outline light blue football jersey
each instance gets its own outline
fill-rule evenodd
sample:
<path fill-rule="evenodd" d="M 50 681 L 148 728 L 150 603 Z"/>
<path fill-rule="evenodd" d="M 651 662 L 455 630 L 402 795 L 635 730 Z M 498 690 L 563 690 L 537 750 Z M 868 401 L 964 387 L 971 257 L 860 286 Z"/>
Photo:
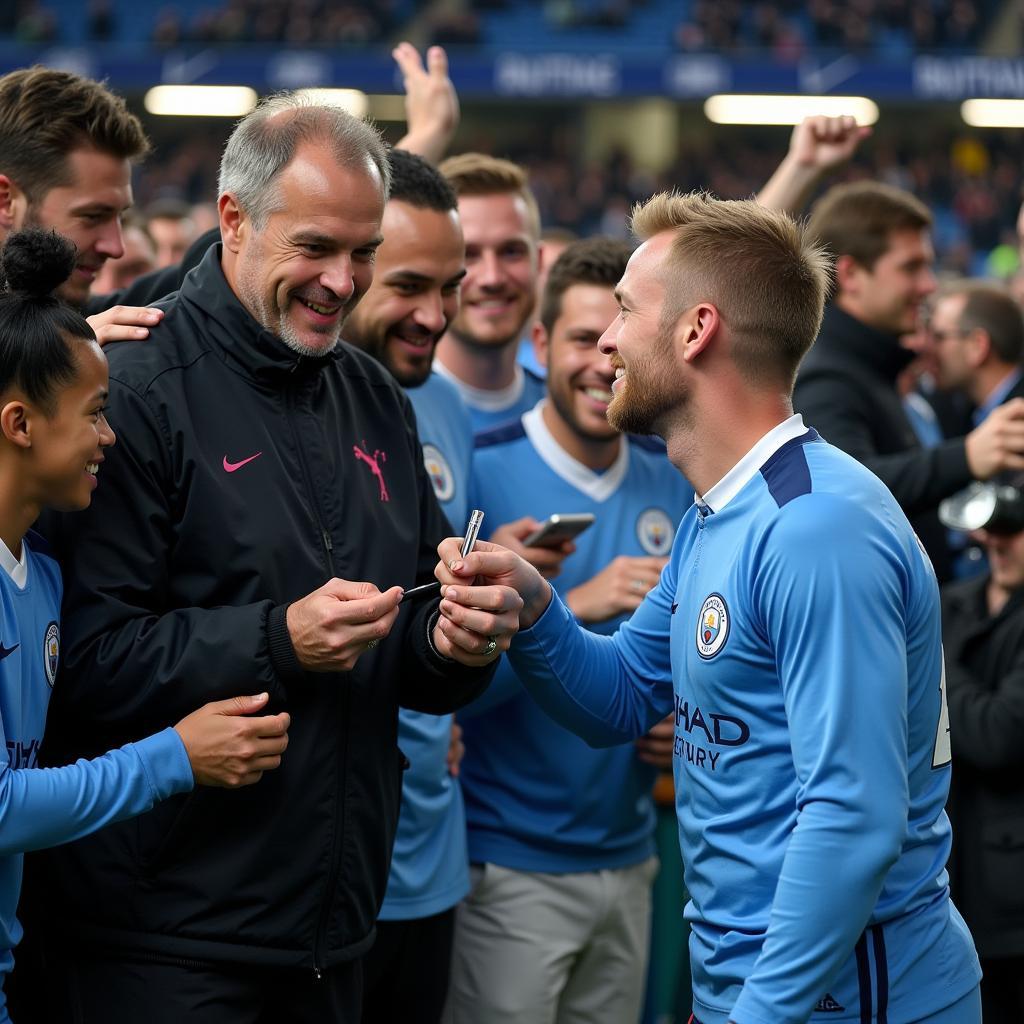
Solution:
<path fill-rule="evenodd" d="M 980 972 L 972 940 L 949 897 L 945 866 L 951 842 L 944 805 L 951 772 L 937 585 L 929 562 L 892 495 L 868 470 L 806 429 L 797 415 L 771 432 L 682 519 L 662 582 L 613 638 L 597 637 L 576 628 L 565 606 L 555 599 L 532 630 L 517 635 L 511 658 L 539 703 L 597 744 L 635 736 L 668 710 L 675 711 L 675 780 L 680 841 L 690 902 L 694 1011 L 702 1024 L 849 1021 L 905 1024 L 951 1005 L 977 985 Z"/>
<path fill-rule="evenodd" d="M 498 673 L 479 703 L 458 712 L 467 748 L 462 769 L 471 859 L 526 871 L 565 872 L 591 871 L 637 864 L 653 854 L 654 811 L 651 796 L 655 770 L 638 759 L 632 743 L 597 751 L 545 715 L 517 680 L 506 659 L 502 659 Z M 472 506 L 485 510 L 484 534 L 504 523 L 529 515 L 541 520 L 553 513 L 593 513 L 596 522 L 575 540 L 577 550 L 566 559 L 554 584 L 562 595 L 593 577 L 619 555 L 667 557 L 678 520 L 692 500 L 692 490 L 660 451 L 634 439 L 624 439 L 617 461 L 603 473 L 594 472 L 571 457 L 548 432 L 539 404 L 518 422 L 477 436 L 471 487 Z M 587 627 L 602 633 L 613 633 L 624 616 Z"/>
<path fill-rule="evenodd" d="M 507 423 L 517 421 L 521 415 L 534 407 L 546 394 L 545 380 L 517 363 L 513 384 L 499 391 L 489 391 L 472 387 L 459 380 L 439 362 L 435 361 L 435 371 L 456 387 L 469 413 L 474 432 L 479 433 Z"/>
<path fill-rule="evenodd" d="M 464 807 L 460 785 L 446 767 L 453 715 L 433 715 L 401 709 L 399 713 L 399 745 L 411 764 L 403 779 L 401 808 L 385 899 L 379 917 L 383 920 L 411 920 L 438 914 L 459 902 L 469 890 Z M 406 390 L 415 411 L 425 466 L 439 501 L 456 535 L 463 530 L 468 512 L 467 490 L 473 441 L 469 415 L 454 385 L 434 372 L 422 386 Z"/>
<path fill-rule="evenodd" d="M 8 1016 L 1 985 L 14 964 L 13 950 L 23 935 L 16 913 L 22 878 L 23 854 L 77 839 L 109 823 L 148 810 L 156 801 L 193 788 L 193 775 L 184 744 L 172 728 L 94 759 L 59 768 L 38 768 L 38 754 L 60 655 L 59 615 L 62 587 L 59 569 L 43 539 L 31 533 L 23 541 L 26 573 L 24 587 L 16 584 L 5 568 L 0 567 L 0 729 L 7 756 L 0 759 L 0 1024 L 7 1024 Z"/>

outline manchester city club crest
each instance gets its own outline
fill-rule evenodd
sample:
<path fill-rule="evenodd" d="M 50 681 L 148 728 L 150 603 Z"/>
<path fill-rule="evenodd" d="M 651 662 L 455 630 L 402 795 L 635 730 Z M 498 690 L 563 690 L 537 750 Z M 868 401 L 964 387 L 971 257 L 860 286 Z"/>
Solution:
<path fill-rule="evenodd" d="M 697 625 L 696 642 L 698 654 L 705 659 L 710 659 L 720 652 L 727 639 L 730 626 L 730 616 L 726 602 L 720 594 L 714 593 L 707 597 L 702 605 Z"/>
<path fill-rule="evenodd" d="M 447 502 L 453 498 L 455 491 L 455 485 L 454 476 L 447 460 L 441 451 L 434 444 L 423 444 L 424 465 L 433 486 L 437 499 L 441 502 Z"/>
<path fill-rule="evenodd" d="M 668 555 L 674 536 L 673 524 L 666 512 L 659 508 L 653 507 L 642 512 L 637 521 L 636 528 L 637 536 L 642 549 L 648 554 L 654 556 L 664 556 Z"/>
<path fill-rule="evenodd" d="M 59 634 L 59 627 L 56 621 L 51 621 L 47 627 L 44 638 L 43 663 L 49 685 L 53 687 L 58 669 L 60 645 Z"/>

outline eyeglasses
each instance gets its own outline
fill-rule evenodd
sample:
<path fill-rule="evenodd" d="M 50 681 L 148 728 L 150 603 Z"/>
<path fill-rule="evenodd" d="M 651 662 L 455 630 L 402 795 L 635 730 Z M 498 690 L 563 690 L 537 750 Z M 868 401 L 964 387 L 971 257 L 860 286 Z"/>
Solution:
<path fill-rule="evenodd" d="M 949 339 L 965 339 L 968 335 L 962 331 L 941 331 L 928 327 L 928 334 L 935 342 L 942 343 Z"/>

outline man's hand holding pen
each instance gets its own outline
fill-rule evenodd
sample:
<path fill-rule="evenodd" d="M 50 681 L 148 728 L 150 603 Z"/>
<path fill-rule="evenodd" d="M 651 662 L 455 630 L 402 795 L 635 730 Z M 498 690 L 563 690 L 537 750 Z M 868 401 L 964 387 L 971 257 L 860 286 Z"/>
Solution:
<path fill-rule="evenodd" d="M 492 584 L 479 585 L 472 575 L 458 575 L 465 559 L 471 556 L 484 514 L 476 509 L 471 515 L 464 538 L 448 538 L 437 549 L 443 560 L 448 552 L 447 574 L 442 578 L 440 564 L 437 572 L 441 596 L 438 619 L 433 632 L 434 647 L 443 655 L 464 664 L 475 666 L 488 664 L 506 650 L 519 626 L 519 613 L 523 602 L 514 588 Z"/>

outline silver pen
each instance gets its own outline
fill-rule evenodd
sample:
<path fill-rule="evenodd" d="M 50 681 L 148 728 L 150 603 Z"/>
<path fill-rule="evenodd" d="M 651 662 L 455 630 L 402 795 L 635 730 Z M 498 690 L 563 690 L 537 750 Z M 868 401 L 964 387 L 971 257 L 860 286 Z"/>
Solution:
<path fill-rule="evenodd" d="M 484 518 L 484 512 L 478 509 L 472 511 L 467 522 L 460 554 L 463 559 L 473 550 Z M 439 594 L 441 585 L 439 580 L 407 589 L 400 600 L 400 604 L 406 600 Z"/>

